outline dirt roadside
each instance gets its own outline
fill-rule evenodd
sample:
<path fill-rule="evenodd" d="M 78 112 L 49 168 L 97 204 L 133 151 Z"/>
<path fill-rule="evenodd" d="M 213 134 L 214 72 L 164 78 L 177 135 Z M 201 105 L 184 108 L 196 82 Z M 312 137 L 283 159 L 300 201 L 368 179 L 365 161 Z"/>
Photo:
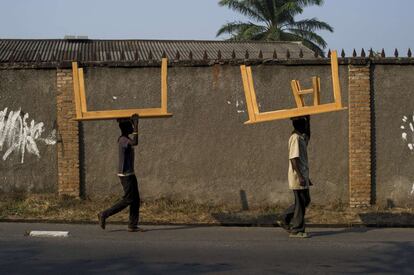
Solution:
<path fill-rule="evenodd" d="M 142 224 L 188 224 L 235 225 L 266 226 L 273 226 L 283 210 L 279 207 L 270 205 L 266 207 L 254 208 L 243 210 L 238 207 L 230 207 L 205 204 L 201 205 L 188 201 L 172 201 L 164 199 L 153 201 L 145 201 L 141 203 L 140 220 Z M 52 195 L 16 195 L 14 196 L 0 196 L 0 221 L 34 221 L 80 223 L 97 223 L 97 213 L 113 204 L 117 198 L 91 199 L 82 200 Z M 375 207 L 360 209 L 351 209 L 342 205 L 331 206 L 311 205 L 307 213 L 307 224 L 312 225 L 351 226 L 401 226 L 414 227 L 414 209 L 402 208 L 382 209 Z M 120 223 L 127 223 L 129 211 L 125 210 L 117 215 L 110 218 L 107 222 Z"/>

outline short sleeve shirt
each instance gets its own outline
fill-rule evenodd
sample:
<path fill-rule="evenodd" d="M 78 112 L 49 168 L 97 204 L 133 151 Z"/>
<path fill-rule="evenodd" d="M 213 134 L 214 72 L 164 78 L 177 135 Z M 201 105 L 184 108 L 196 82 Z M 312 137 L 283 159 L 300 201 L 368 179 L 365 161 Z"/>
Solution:
<path fill-rule="evenodd" d="M 309 187 L 309 172 L 307 150 L 307 139 L 306 135 L 300 135 L 294 132 L 291 136 L 289 140 L 288 146 L 289 154 L 289 167 L 288 174 L 289 188 L 293 190 L 308 189 Z M 306 182 L 305 186 L 301 186 L 297 172 L 292 168 L 291 159 L 298 158 L 298 168 L 304 178 Z"/>

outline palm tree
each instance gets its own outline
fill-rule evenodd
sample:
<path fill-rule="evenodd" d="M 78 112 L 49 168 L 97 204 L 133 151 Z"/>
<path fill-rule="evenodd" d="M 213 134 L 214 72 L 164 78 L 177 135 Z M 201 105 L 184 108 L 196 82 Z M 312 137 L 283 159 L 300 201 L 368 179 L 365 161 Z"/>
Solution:
<path fill-rule="evenodd" d="M 224 24 L 217 33 L 217 37 L 224 34 L 230 34 L 230 40 L 237 41 L 255 40 L 272 41 L 302 41 L 303 44 L 322 56 L 324 55 L 323 49 L 325 49 L 327 45 L 326 41 L 314 31 L 321 30 L 325 30 L 333 32 L 333 28 L 328 24 L 315 18 L 307 19 L 296 21 L 294 17 L 303 12 L 304 8 L 313 5 L 321 6 L 324 2 L 323 0 L 220 0 L 219 5 L 227 7 L 248 17 L 252 21 L 246 22 L 236 21 Z"/>

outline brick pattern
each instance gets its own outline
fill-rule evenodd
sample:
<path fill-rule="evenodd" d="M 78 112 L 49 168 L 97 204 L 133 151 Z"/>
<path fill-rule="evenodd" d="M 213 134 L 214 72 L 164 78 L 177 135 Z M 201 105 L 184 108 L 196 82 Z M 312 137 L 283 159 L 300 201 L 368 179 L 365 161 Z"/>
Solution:
<path fill-rule="evenodd" d="M 80 181 L 79 158 L 79 127 L 78 122 L 71 119 L 75 117 L 75 108 L 73 94 L 72 74 L 71 70 L 65 70 L 61 69 L 57 71 L 57 113 L 58 135 L 58 191 L 59 195 L 65 195 L 79 197 L 80 193 Z"/>
<path fill-rule="evenodd" d="M 371 107 L 370 84 L 370 68 L 366 66 L 354 66 L 350 65 L 349 68 L 349 195 L 351 207 L 367 207 L 371 205 Z"/>

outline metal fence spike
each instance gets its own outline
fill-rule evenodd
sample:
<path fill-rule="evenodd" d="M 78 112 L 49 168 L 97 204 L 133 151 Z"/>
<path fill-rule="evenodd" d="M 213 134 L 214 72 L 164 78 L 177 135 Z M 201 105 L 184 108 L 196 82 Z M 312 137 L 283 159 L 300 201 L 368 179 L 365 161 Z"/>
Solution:
<path fill-rule="evenodd" d="M 353 57 L 357 57 L 357 54 L 355 49 L 353 49 L 352 57 L 353 55 Z"/>
<path fill-rule="evenodd" d="M 248 50 L 246 50 L 245 55 L 245 59 L 249 59 L 249 54 Z"/>
<path fill-rule="evenodd" d="M 206 50 L 204 50 L 203 56 L 203 60 L 208 60 L 208 55 Z"/>
<path fill-rule="evenodd" d="M 287 59 L 289 59 L 291 55 L 289 49 L 287 49 L 286 56 Z"/>
<path fill-rule="evenodd" d="M 369 53 L 369 57 L 372 58 L 374 57 L 374 53 L 372 48 L 370 48 Z"/>
<path fill-rule="evenodd" d="M 364 48 L 362 48 L 361 53 L 361 57 L 366 57 L 366 54 Z"/>
<path fill-rule="evenodd" d="M 381 55 L 382 58 L 385 58 L 386 56 L 384 48 L 382 48 Z"/>
<path fill-rule="evenodd" d="M 399 55 L 398 51 L 399 50 L 395 49 L 394 54 L 395 57 L 397 58 Z"/>
<path fill-rule="evenodd" d="M 259 52 L 258 58 L 260 59 L 263 59 L 263 53 L 261 49 Z"/>
<path fill-rule="evenodd" d="M 300 49 L 299 56 L 301 58 L 303 58 L 304 55 L 302 49 Z"/>
<path fill-rule="evenodd" d="M 276 50 L 274 50 L 273 55 L 273 59 L 277 59 L 278 58 Z"/>
<path fill-rule="evenodd" d="M 236 58 L 236 54 L 234 49 L 233 48 L 232 55 L 232 59 L 235 59 Z"/>
<path fill-rule="evenodd" d="M 412 57 L 412 53 L 410 48 L 409 47 L 407 54 L 407 56 L 411 58 Z"/>

